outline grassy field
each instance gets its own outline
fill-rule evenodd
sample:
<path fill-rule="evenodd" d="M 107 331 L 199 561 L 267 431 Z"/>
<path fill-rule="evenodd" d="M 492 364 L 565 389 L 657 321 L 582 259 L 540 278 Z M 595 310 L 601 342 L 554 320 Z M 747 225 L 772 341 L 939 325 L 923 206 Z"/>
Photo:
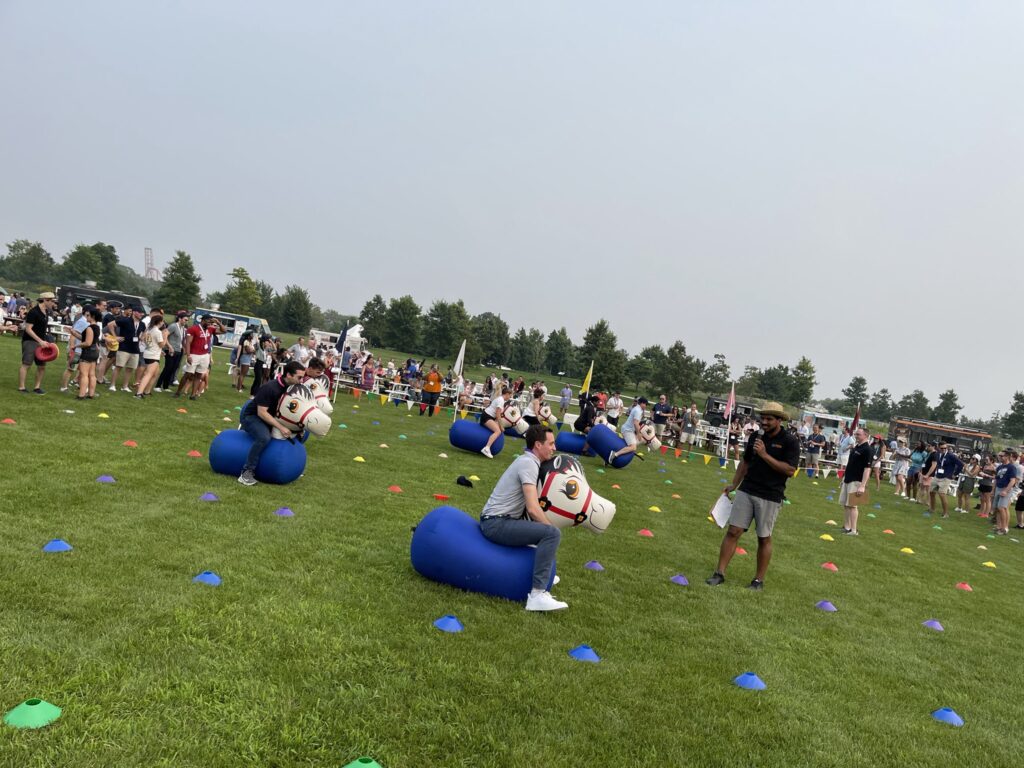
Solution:
<path fill-rule="evenodd" d="M 726 476 L 716 464 L 665 456 L 602 473 L 596 459 L 584 462 L 595 491 L 619 504 L 616 520 L 604 536 L 569 530 L 559 551 L 560 597 L 571 607 L 556 615 L 526 614 L 522 606 L 426 582 L 408 564 L 409 529 L 447 493 L 455 506 L 476 514 L 518 445 L 514 440 L 494 461 L 450 447 L 444 418 L 425 418 L 377 401 L 340 396 L 330 436 L 310 443 L 306 476 L 288 487 L 247 487 L 210 471 L 205 456 L 217 429 L 233 428 L 243 397 L 230 391 L 221 367 L 208 395 L 197 402 L 108 394 L 84 404 L 56 392 L 57 370 L 49 372 L 45 397 L 16 394 L 17 341 L 0 339 L 0 420 L 5 459 L 0 557 L 0 708 L 37 696 L 64 708 L 61 720 L 39 732 L 0 728 L 0 766 L 341 766 L 364 754 L 386 766 L 908 766 L 1020 764 L 1016 702 L 1023 677 L 1016 657 L 1024 610 L 1021 545 L 1007 537 L 987 539 L 987 525 L 971 513 L 940 522 L 883 489 L 858 538 L 841 537 L 826 520 L 841 520 L 842 508 L 826 499 L 836 481 L 794 478 L 776 531 L 775 557 L 763 594 L 742 589 L 753 575 L 755 540 L 746 538 L 723 587 L 707 588 L 722 533 L 705 518 Z M 730 680 L 751 669 L 769 685 L 762 693 L 740 690 Z M 930 719 L 932 709 L 955 708 L 967 725 L 956 729 Z M 438 632 L 430 623 L 451 612 L 466 625 L 461 635 Z M 598 665 L 575 662 L 566 652 L 584 642 L 603 658 Z M 43 554 L 40 547 L 57 536 L 75 546 L 69 554 Z M 191 583 L 205 569 L 224 578 L 217 589 Z M 455 485 L 459 474 L 481 476 L 474 490 Z M 814 609 L 825 598 L 840 609 L 830 614 Z M 921 625 L 934 617 L 946 627 L 940 634 Z M 668 581 L 679 572 L 692 582 L 683 588 Z M 602 562 L 604 573 L 582 568 L 589 559 Z M 199 502 L 205 491 L 219 495 L 219 502 Z M 274 515 L 284 505 L 294 517 Z"/>

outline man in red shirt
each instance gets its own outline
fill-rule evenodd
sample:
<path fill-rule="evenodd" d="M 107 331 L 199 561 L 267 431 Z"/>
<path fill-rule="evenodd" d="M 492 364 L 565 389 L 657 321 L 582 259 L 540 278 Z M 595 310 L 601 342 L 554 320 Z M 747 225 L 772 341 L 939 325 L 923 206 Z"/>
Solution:
<path fill-rule="evenodd" d="M 189 399 L 194 400 L 200 391 L 200 386 L 211 366 L 213 327 L 223 334 L 224 328 L 210 314 L 201 316 L 200 321 L 187 329 L 183 343 L 185 358 L 184 375 L 181 379 L 174 397 L 180 397 L 182 389 L 189 387 Z"/>

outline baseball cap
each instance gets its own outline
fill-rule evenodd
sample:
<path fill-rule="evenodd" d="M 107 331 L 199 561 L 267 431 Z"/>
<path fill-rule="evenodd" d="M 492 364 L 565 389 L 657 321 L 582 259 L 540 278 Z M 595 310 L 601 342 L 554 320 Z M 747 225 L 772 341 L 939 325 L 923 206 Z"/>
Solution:
<path fill-rule="evenodd" d="M 39 293 L 39 300 L 51 300 L 55 299 L 54 293 L 47 291 Z"/>

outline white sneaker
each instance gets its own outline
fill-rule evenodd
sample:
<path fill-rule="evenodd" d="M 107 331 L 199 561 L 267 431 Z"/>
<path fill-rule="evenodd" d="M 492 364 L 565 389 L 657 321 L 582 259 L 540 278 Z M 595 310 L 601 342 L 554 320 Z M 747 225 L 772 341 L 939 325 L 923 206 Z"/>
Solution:
<path fill-rule="evenodd" d="M 68 387 L 60 387 L 59 390 L 61 392 L 66 392 L 68 391 Z"/>
<path fill-rule="evenodd" d="M 156 392 L 160 393 L 163 392 L 163 389 L 158 387 L 155 387 L 153 391 Z"/>
<path fill-rule="evenodd" d="M 109 388 L 109 391 L 113 392 L 117 392 L 117 389 L 115 385 L 111 385 Z"/>
<path fill-rule="evenodd" d="M 556 573 L 553 579 L 552 585 L 558 585 L 561 581 L 559 576 Z"/>
<path fill-rule="evenodd" d="M 568 607 L 567 603 L 557 600 L 547 591 L 533 591 L 528 597 L 526 603 L 526 611 L 552 611 L 565 609 Z"/>
<path fill-rule="evenodd" d="M 490 459 L 493 459 L 493 455 L 490 449 L 486 445 L 480 451 L 484 456 Z"/>
<path fill-rule="evenodd" d="M 126 392 L 130 392 L 134 391 L 130 388 L 132 387 L 124 386 L 122 387 L 122 391 Z"/>

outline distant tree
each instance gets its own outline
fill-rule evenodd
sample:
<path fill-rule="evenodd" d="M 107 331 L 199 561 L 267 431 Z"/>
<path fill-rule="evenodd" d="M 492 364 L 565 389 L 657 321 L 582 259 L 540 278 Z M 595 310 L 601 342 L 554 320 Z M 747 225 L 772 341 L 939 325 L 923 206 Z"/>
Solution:
<path fill-rule="evenodd" d="M 431 307 L 424 317 L 422 346 L 424 355 L 453 361 L 463 340 L 468 340 L 471 335 L 470 319 L 462 300 L 452 303 L 438 299 Z"/>
<path fill-rule="evenodd" d="M 50 254 L 44 249 L 40 243 L 19 239 L 7 244 L 8 251 L 7 256 L 0 258 L 0 276 L 11 281 L 48 284 L 56 282 L 56 265 Z"/>
<path fill-rule="evenodd" d="M 56 271 L 59 282 L 75 285 L 81 285 L 90 280 L 95 281 L 100 289 L 106 289 L 105 285 L 100 282 L 102 267 L 100 260 L 91 246 L 79 243 L 67 253 Z"/>
<path fill-rule="evenodd" d="M 852 416 L 853 412 L 847 411 L 849 404 L 845 398 L 823 398 L 820 402 L 820 406 L 828 413 Z"/>
<path fill-rule="evenodd" d="M 629 381 L 634 384 L 635 388 L 640 392 L 643 382 L 650 382 L 652 377 L 654 368 L 652 362 L 648 359 L 639 355 L 636 355 L 629 359 L 626 365 L 625 371 Z"/>
<path fill-rule="evenodd" d="M 396 299 L 392 298 L 389 303 L 384 319 L 383 344 L 389 348 L 418 354 L 421 350 L 420 345 L 422 323 L 421 310 L 419 306 L 409 294 Z"/>
<path fill-rule="evenodd" d="M 759 383 L 760 395 L 766 399 L 779 402 L 791 402 L 795 399 L 791 396 L 791 375 L 788 366 L 780 364 L 762 371 Z"/>
<path fill-rule="evenodd" d="M 897 404 L 895 410 L 895 415 L 917 419 L 930 419 L 932 412 L 927 396 L 920 390 L 915 390 L 909 394 L 903 396 Z"/>
<path fill-rule="evenodd" d="M 549 334 L 545 346 L 545 368 L 551 374 L 557 375 L 561 372 L 570 373 L 574 371 L 576 364 L 575 348 L 565 328 L 563 327 Z"/>
<path fill-rule="evenodd" d="M 219 296 L 222 311 L 247 315 L 254 315 L 260 304 L 260 295 L 255 282 L 245 268 L 237 267 L 228 274 L 232 279 Z"/>
<path fill-rule="evenodd" d="M 99 273 L 95 279 L 99 288 L 112 291 L 121 290 L 126 290 L 125 279 L 126 273 L 120 269 L 119 259 L 115 247 L 98 241 L 90 247 L 99 262 Z"/>
<path fill-rule="evenodd" d="M 855 376 L 851 380 L 848 386 L 843 389 L 841 393 L 846 400 L 849 408 L 856 409 L 858 405 L 867 402 L 868 398 L 868 391 L 866 378 L 862 376 Z"/>
<path fill-rule="evenodd" d="M 510 346 L 510 366 L 522 370 L 540 372 L 543 366 L 545 350 L 545 342 L 543 334 L 537 329 L 526 330 L 521 327 L 512 338 Z"/>
<path fill-rule="evenodd" d="M 305 289 L 298 286 L 291 285 L 286 287 L 278 299 L 278 322 L 282 330 L 298 334 L 308 334 L 310 329 L 314 327 L 314 305 Z"/>
<path fill-rule="evenodd" d="M 259 299 L 253 315 L 266 319 L 273 324 L 282 324 L 283 319 L 280 314 L 281 310 L 281 306 L 279 302 L 279 297 L 271 285 L 261 280 L 256 280 L 254 283 Z M 308 332 L 309 328 L 302 332 L 304 333 Z"/>
<path fill-rule="evenodd" d="M 736 392 L 737 396 L 748 397 L 758 397 L 761 395 L 760 384 L 762 372 L 759 368 L 750 365 L 744 367 L 744 372 L 740 378 L 736 381 Z M 728 396 L 728 390 L 724 388 L 719 392 L 710 392 L 709 394 L 722 397 Z"/>
<path fill-rule="evenodd" d="M 817 383 L 815 365 L 806 357 L 801 357 L 795 366 L 791 369 L 790 374 L 789 401 L 798 405 L 805 405 L 811 402 L 814 388 Z"/>
<path fill-rule="evenodd" d="M 963 416 L 960 417 L 960 424 L 967 427 L 984 431 L 992 435 L 997 435 L 1003 432 L 1003 424 L 1004 416 L 997 410 L 987 419 L 974 419 Z"/>
<path fill-rule="evenodd" d="M 963 408 L 958 401 L 958 396 L 954 390 L 950 389 L 939 395 L 939 403 L 932 409 L 931 416 L 932 420 L 948 424 L 956 424 L 959 413 Z"/>
<path fill-rule="evenodd" d="M 701 386 L 706 392 L 712 393 L 721 392 L 729 389 L 731 381 L 731 371 L 724 354 L 716 353 L 714 356 L 714 362 L 705 367 L 702 379 Z"/>
<path fill-rule="evenodd" d="M 1014 393 L 1010 407 L 1003 420 L 1003 431 L 1009 437 L 1017 439 L 1024 439 L 1024 392 L 1018 391 Z"/>
<path fill-rule="evenodd" d="M 594 373 L 592 383 L 592 391 L 620 388 L 626 380 L 625 372 L 628 355 L 617 348 L 617 339 L 606 320 L 602 319 L 587 329 L 578 354 L 579 363 L 584 370 L 588 370 L 592 360 L 594 365 Z"/>
<path fill-rule="evenodd" d="M 151 297 L 154 305 L 163 307 L 168 312 L 184 309 L 190 310 L 199 305 L 201 276 L 197 273 L 191 256 L 185 251 L 179 250 L 163 272 L 163 281 L 157 292 Z"/>
<path fill-rule="evenodd" d="M 350 326 L 358 321 L 358 318 L 350 315 L 346 315 L 332 309 L 322 310 L 322 317 L 323 329 L 338 333 L 344 327 Z"/>
<path fill-rule="evenodd" d="M 376 294 L 366 302 L 359 315 L 359 321 L 363 328 L 364 336 L 371 346 L 381 346 L 383 342 L 385 318 L 387 311 L 387 305 L 380 294 Z"/>
<path fill-rule="evenodd" d="M 882 388 L 872 395 L 870 399 L 865 404 L 862 410 L 862 415 L 870 419 L 880 421 L 886 421 L 890 420 L 893 414 L 894 403 L 891 395 L 888 389 Z"/>
<path fill-rule="evenodd" d="M 687 354 L 685 346 L 682 342 L 677 340 L 665 352 L 661 364 L 655 367 L 652 377 L 654 386 L 658 394 L 666 394 L 670 402 L 677 402 L 680 396 L 688 397 L 699 385 L 704 366 L 703 362 Z"/>
<path fill-rule="evenodd" d="M 490 312 L 485 312 L 472 318 L 471 325 L 474 347 L 479 353 L 471 359 L 476 359 L 483 363 L 499 365 L 507 364 L 509 357 L 511 344 L 508 325 L 500 316 Z M 469 345 L 467 345 L 467 358 L 469 358 Z"/>

